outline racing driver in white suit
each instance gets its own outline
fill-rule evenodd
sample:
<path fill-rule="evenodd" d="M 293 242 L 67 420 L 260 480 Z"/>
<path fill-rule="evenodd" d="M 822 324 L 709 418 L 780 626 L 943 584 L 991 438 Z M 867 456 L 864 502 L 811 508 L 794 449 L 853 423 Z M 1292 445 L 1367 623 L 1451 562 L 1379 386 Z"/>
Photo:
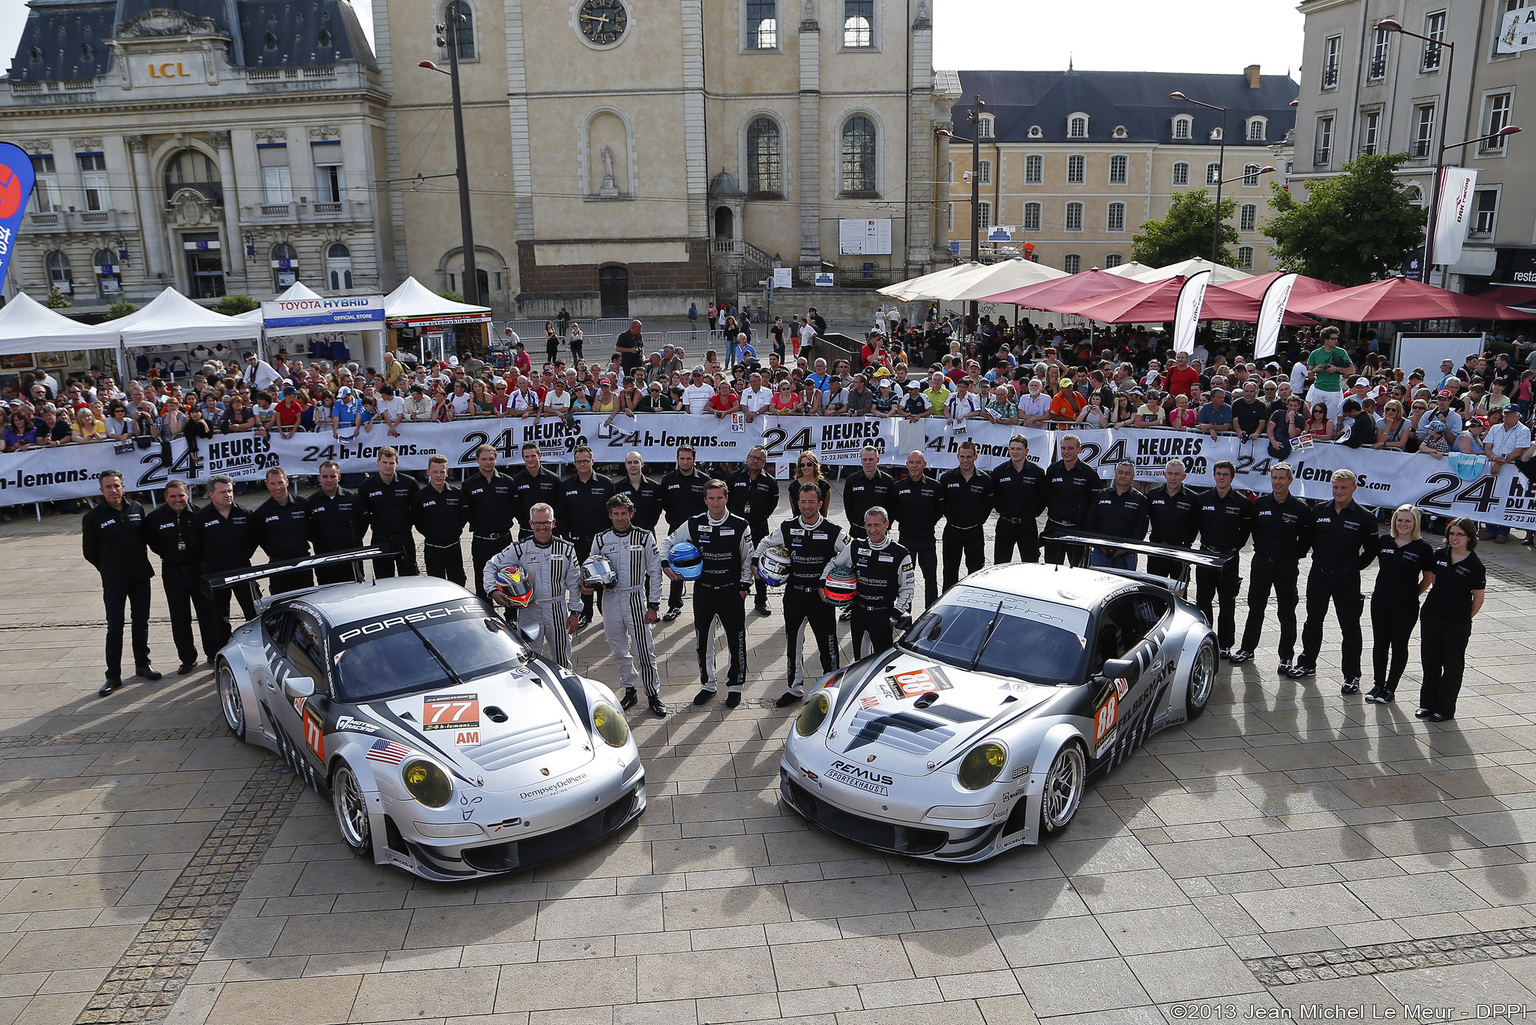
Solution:
<path fill-rule="evenodd" d="M 502 569 L 512 565 L 520 566 L 530 577 L 532 600 L 529 606 L 517 613 L 524 624 L 535 623 L 541 628 L 537 646 L 541 654 L 569 670 L 571 666 L 570 635 L 577 630 L 581 608 L 579 568 L 574 547 L 569 541 L 554 536 L 555 518 L 553 508 L 545 503 L 537 503 L 528 510 L 532 538 L 515 541 L 485 564 L 482 585 L 498 604 L 508 608 L 509 603 L 495 586 L 495 576 Z"/>

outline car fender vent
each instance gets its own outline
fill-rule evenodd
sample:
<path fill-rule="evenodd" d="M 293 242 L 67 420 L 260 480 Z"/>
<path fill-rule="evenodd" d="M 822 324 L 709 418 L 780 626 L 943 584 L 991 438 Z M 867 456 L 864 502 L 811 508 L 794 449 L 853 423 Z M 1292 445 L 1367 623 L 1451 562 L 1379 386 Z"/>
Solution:
<path fill-rule="evenodd" d="M 850 742 L 845 751 L 851 751 L 878 741 L 898 750 L 921 756 L 925 756 L 954 737 L 956 731 L 936 720 L 909 712 L 883 713 L 876 709 L 860 710 L 850 722 Z"/>
<path fill-rule="evenodd" d="M 556 719 L 543 723 L 530 725 L 487 740 L 474 748 L 461 749 L 469 758 L 488 771 L 495 771 L 562 750 L 570 744 L 569 734 L 563 721 Z"/>

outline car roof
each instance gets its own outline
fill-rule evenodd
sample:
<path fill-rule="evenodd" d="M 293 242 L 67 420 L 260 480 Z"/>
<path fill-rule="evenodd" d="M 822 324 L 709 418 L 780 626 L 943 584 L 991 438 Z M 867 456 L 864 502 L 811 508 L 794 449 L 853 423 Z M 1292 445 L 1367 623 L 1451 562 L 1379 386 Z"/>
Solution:
<path fill-rule="evenodd" d="M 1112 595 L 1142 586 L 1142 582 L 1116 574 L 1098 570 L 1046 564 L 1014 563 L 987 567 L 964 578 L 962 585 L 1091 610 Z"/>
<path fill-rule="evenodd" d="M 431 577 L 415 576 L 326 586 L 294 594 L 294 599 L 312 607 L 333 625 L 348 623 L 406 609 L 417 608 L 442 602 L 460 601 L 473 596 L 462 587 L 447 581 Z"/>

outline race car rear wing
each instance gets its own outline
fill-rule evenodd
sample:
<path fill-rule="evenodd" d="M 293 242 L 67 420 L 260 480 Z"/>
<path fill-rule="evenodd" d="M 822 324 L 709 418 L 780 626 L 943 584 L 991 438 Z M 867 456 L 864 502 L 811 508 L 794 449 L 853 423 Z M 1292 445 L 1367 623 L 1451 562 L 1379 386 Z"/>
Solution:
<path fill-rule="evenodd" d="M 287 560 L 280 560 L 256 567 L 246 567 L 225 571 L 203 574 L 202 585 L 206 593 L 232 588 L 245 583 L 250 583 L 289 572 L 307 570 L 399 554 L 399 549 L 392 545 L 363 547 Z"/>
<path fill-rule="evenodd" d="M 1086 564 L 1086 551 L 1091 548 L 1115 549 L 1176 562 L 1179 566 L 1178 576 L 1172 578 L 1154 574 L 1112 569 L 1101 567 L 1105 571 L 1152 581 L 1167 581 L 1177 585 L 1176 589 L 1181 590 L 1186 586 L 1190 568 L 1220 570 L 1233 556 L 1226 554 L 1125 539 L 1082 531 L 1052 537 L 1047 536 L 1041 540 L 1068 545 L 1081 546 L 1085 555 L 1081 564 Z"/>

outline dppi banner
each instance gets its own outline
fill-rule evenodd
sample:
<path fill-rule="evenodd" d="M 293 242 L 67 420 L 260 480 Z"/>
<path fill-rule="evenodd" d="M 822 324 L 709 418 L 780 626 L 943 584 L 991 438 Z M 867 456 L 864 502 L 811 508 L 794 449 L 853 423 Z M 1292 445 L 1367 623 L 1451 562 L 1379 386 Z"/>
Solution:
<path fill-rule="evenodd" d="M 35 182 L 35 173 L 31 158 L 26 152 L 14 144 L 0 142 L 0 286 L 4 283 L 10 260 L 15 247 L 19 225 Z"/>

